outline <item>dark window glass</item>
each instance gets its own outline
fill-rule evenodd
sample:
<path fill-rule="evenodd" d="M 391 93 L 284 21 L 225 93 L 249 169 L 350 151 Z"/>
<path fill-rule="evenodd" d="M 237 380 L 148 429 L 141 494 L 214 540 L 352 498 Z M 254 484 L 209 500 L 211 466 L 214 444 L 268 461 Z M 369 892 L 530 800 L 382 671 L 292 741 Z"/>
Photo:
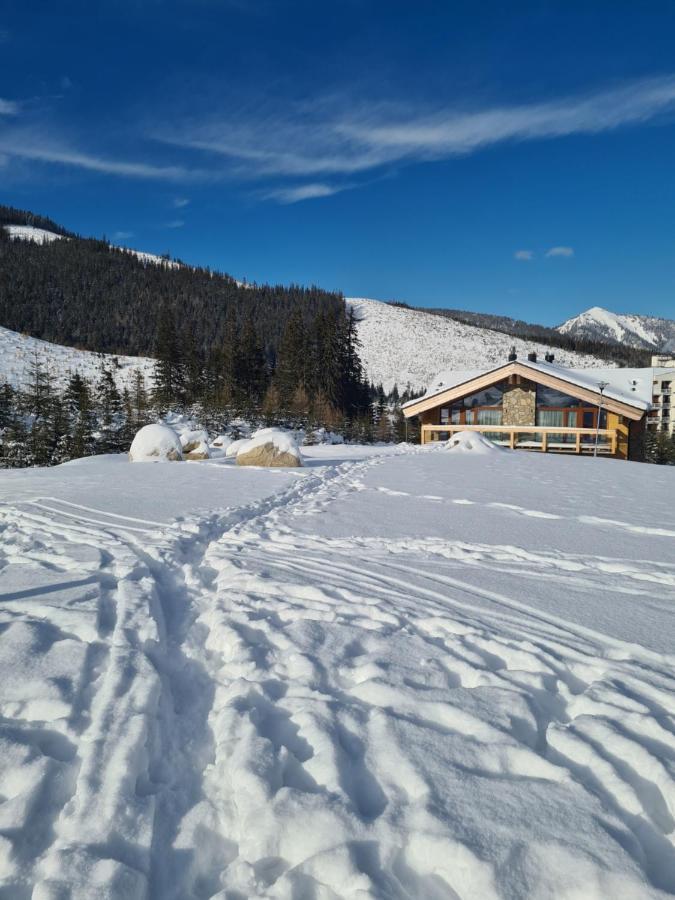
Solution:
<path fill-rule="evenodd" d="M 551 388 L 537 384 L 537 406 L 548 407 L 555 407 L 572 408 L 585 405 L 582 401 Z"/>

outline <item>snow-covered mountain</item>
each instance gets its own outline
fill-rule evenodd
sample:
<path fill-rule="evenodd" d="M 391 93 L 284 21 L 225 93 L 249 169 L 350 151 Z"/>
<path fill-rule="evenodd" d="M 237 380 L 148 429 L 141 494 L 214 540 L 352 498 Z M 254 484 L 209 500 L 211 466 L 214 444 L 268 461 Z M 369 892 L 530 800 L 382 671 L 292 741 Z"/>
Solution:
<path fill-rule="evenodd" d="M 130 386 L 136 371 L 140 369 L 148 381 L 154 366 L 154 360 L 144 357 L 116 356 L 71 348 L 34 338 L 0 327 L 0 384 L 8 383 L 15 387 L 24 387 L 29 380 L 31 368 L 36 358 L 49 373 L 55 386 L 63 387 L 71 374 L 77 372 L 90 379 L 96 379 L 103 364 L 112 371 L 118 387 Z"/>
<path fill-rule="evenodd" d="M 618 314 L 600 307 L 593 307 L 578 315 L 567 320 L 556 329 L 561 333 L 572 336 L 606 342 L 622 344 L 638 348 L 658 351 L 675 349 L 675 321 L 661 318 L 634 314 Z"/>
<path fill-rule="evenodd" d="M 414 389 L 425 388 L 440 371 L 478 369 L 506 361 L 510 348 L 514 345 L 519 356 L 526 357 L 528 352 L 536 351 L 542 358 L 547 351 L 554 352 L 557 361 L 566 366 L 585 368 L 608 365 L 607 361 L 596 357 L 530 342 L 497 331 L 473 326 L 418 310 L 391 305 L 377 300 L 358 298 L 347 298 L 347 303 L 354 309 L 358 324 L 358 333 L 361 344 L 361 356 L 368 379 L 390 391 L 396 383 L 401 391 L 409 384 Z"/>

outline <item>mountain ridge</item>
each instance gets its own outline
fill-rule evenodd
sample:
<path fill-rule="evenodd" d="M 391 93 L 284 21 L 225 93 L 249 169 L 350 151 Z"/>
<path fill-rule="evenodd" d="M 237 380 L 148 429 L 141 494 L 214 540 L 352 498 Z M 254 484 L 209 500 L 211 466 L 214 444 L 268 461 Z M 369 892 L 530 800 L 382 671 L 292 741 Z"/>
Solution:
<path fill-rule="evenodd" d="M 611 344 L 618 344 L 655 352 L 675 352 L 675 320 L 638 314 L 624 314 L 616 313 L 599 306 L 594 306 L 563 322 L 557 329 L 562 334 L 586 339 L 601 340 Z"/>

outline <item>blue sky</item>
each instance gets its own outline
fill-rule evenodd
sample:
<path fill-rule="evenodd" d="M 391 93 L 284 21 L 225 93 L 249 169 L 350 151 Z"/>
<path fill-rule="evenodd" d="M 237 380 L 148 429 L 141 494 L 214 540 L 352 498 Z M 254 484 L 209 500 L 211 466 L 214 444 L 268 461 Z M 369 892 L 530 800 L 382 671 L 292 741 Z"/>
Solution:
<path fill-rule="evenodd" d="M 50 215 L 73 230 L 220 269 L 249 280 L 312 283 L 354 295 L 502 313 L 552 325 L 594 304 L 617 310 L 675 317 L 675 10 L 671 3 L 451 2 L 447 0 L 130 0 L 105 2 L 6 0 L 0 7 L 0 201 Z"/>

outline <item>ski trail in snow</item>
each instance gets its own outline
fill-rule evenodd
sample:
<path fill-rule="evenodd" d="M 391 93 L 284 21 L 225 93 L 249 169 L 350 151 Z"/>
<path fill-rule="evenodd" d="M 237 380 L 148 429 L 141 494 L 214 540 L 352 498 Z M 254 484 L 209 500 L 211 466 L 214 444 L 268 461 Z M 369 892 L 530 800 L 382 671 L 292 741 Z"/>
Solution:
<path fill-rule="evenodd" d="M 234 526 L 209 545 L 199 567 L 208 571 L 196 620 L 215 693 L 209 717 L 214 756 L 204 776 L 205 799 L 180 823 L 178 847 L 194 847 L 199 835 L 211 834 L 189 869 L 164 886 L 168 897 L 197 896 L 202 884 L 225 889 L 224 896 L 279 897 L 320 889 L 328 896 L 498 896 L 499 867 L 487 865 L 466 835 L 440 824 L 456 816 L 437 789 L 449 768 L 479 780 L 529 781 L 533 806 L 546 803 L 542 785 L 557 785 L 575 815 L 582 809 L 617 841 L 652 882 L 654 893 L 675 891 L 675 850 L 673 839 L 675 733 L 672 660 L 534 609 L 512 597 L 484 590 L 456 577 L 436 576 L 419 565 L 420 544 L 406 550 L 416 564 L 406 564 L 404 547 L 373 550 L 372 542 L 311 538 L 293 535 L 293 516 L 320 509 L 363 487 L 360 470 L 355 467 L 301 494 L 290 492 Z M 436 863 L 432 866 L 414 840 L 402 847 L 399 833 L 435 835 Z M 445 734 L 448 756 L 440 762 L 426 758 L 424 733 Z M 612 561 L 577 558 L 560 562 L 591 577 L 612 567 Z M 608 874 L 599 895 L 606 896 L 620 884 Z M 665 565 L 655 577 L 672 587 L 672 569 Z M 472 601 L 477 595 L 498 607 L 485 612 Z M 514 553 L 520 568 L 528 561 Z M 287 833 L 279 822 L 293 822 Z"/>
<path fill-rule="evenodd" d="M 11 756 L 0 779 L 0 850 L 11 844 L 14 867 L 0 883 L 0 895 L 37 900 L 232 898 L 515 897 L 527 871 L 532 897 L 555 896 L 561 865 L 576 897 L 656 897 L 675 892 L 675 660 L 537 608 L 518 595 L 480 585 L 482 571 L 501 571 L 531 579 L 568 579 L 577 589 L 660 593 L 675 601 L 675 566 L 436 539 L 331 538 L 299 532 L 296 525 L 310 514 L 326 515 L 348 497 L 367 497 L 364 476 L 386 460 L 373 458 L 317 470 L 307 469 L 287 488 L 251 504 L 168 526 L 48 497 L 0 510 L 0 573 L 20 564 L 40 573 L 42 587 L 1 595 L 3 612 L 18 641 L 32 648 L 33 668 L 10 683 L 0 702 L 0 744 Z"/>

